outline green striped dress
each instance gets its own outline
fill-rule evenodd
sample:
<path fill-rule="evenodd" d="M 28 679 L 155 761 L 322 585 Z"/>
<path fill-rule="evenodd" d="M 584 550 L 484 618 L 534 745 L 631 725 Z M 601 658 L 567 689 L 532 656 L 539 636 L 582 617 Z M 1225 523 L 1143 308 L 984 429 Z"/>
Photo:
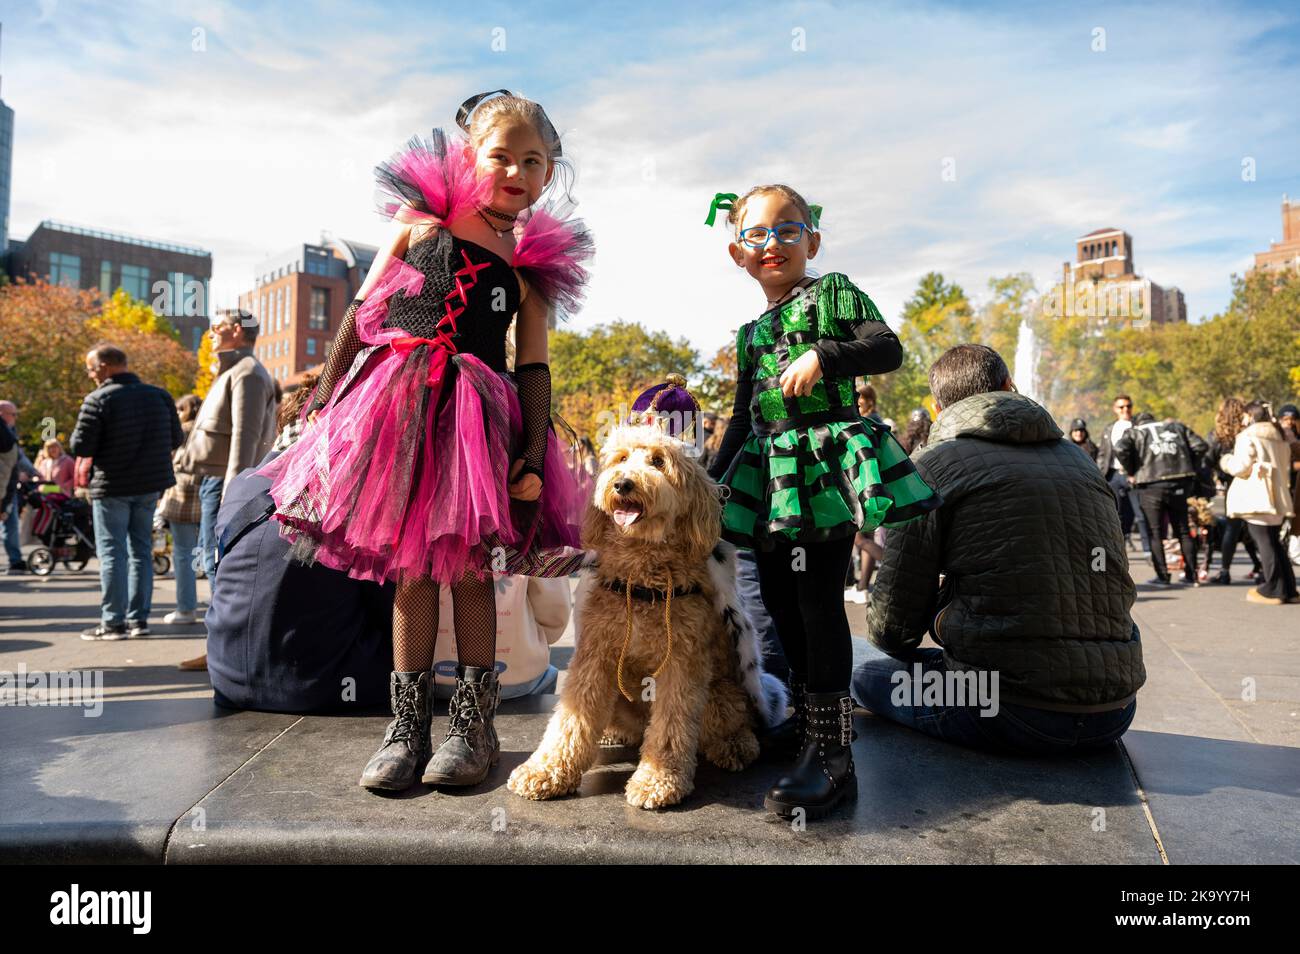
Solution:
<path fill-rule="evenodd" d="M 781 536 L 788 542 L 820 542 L 905 523 L 940 505 L 939 495 L 925 482 L 889 430 L 858 415 L 853 376 L 822 377 L 807 396 L 784 397 L 778 380 L 787 367 L 820 339 L 852 340 L 854 328 L 863 321 L 884 321 L 872 301 L 843 274 L 830 273 L 819 278 L 805 293 L 739 328 L 737 339 L 738 374 L 752 378 L 751 432 L 719 481 L 731 491 L 724 504 L 722 536 L 734 545 L 770 551 Z"/>

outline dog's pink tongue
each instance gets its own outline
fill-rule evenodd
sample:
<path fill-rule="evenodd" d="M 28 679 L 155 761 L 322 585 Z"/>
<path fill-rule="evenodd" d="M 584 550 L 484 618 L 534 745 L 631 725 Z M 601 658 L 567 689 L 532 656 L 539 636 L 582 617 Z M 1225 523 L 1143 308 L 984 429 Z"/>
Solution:
<path fill-rule="evenodd" d="M 616 509 L 613 514 L 615 520 L 618 525 L 622 527 L 630 526 L 641 515 L 641 511 L 635 510 L 622 510 Z"/>

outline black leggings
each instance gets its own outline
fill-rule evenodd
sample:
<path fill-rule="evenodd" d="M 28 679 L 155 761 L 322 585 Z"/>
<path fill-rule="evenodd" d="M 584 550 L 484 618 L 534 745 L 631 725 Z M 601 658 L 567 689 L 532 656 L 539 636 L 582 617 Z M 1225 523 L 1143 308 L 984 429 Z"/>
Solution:
<path fill-rule="evenodd" d="M 843 586 L 854 543 L 853 535 L 824 542 L 791 544 L 783 540 L 770 552 L 755 551 L 755 558 L 763 602 L 774 623 L 793 678 L 803 677 L 808 692 L 819 693 L 848 690 L 852 665 L 851 636 L 843 599 Z"/>
<path fill-rule="evenodd" d="M 1191 480 L 1185 479 L 1151 482 L 1137 488 L 1138 501 L 1152 531 L 1151 554 L 1152 563 L 1158 577 L 1164 580 L 1170 579 L 1163 548 L 1164 533 L 1162 519 L 1166 516 L 1176 535 L 1184 561 L 1184 579 L 1195 580 L 1196 559 L 1189 533 L 1189 520 L 1187 499 L 1192 489 Z"/>
<path fill-rule="evenodd" d="M 1243 543 L 1254 569 L 1262 572 L 1262 565 L 1257 547 L 1252 537 L 1247 533 L 1245 521 L 1239 518 L 1225 518 L 1223 525 L 1221 551 L 1223 572 L 1230 572 L 1238 541 Z M 1211 568 L 1212 548 L 1206 562 L 1206 569 Z"/>
<path fill-rule="evenodd" d="M 1281 599 L 1289 599 L 1297 595 L 1296 577 L 1285 546 L 1281 542 L 1280 527 L 1246 523 L 1247 532 L 1255 542 L 1259 552 L 1263 568 L 1263 582 L 1256 588 L 1260 595 Z"/>

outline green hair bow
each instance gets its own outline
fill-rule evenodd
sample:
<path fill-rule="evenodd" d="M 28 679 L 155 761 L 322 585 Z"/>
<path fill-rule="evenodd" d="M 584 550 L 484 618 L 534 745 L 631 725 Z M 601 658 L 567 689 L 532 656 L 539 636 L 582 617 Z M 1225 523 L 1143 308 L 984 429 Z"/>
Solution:
<path fill-rule="evenodd" d="M 711 226 L 715 224 L 716 215 L 717 211 L 729 211 L 734 208 L 734 203 L 738 196 L 734 193 L 717 193 L 713 199 L 710 208 L 705 224 Z M 823 206 L 814 204 L 809 206 L 812 220 L 812 226 L 815 228 L 819 227 Z"/>
<path fill-rule="evenodd" d="M 705 222 L 706 225 L 710 226 L 714 225 L 716 214 L 719 210 L 724 210 L 728 211 L 732 209 L 735 201 L 738 197 L 736 193 L 717 193 L 712 201 L 708 215 Z"/>

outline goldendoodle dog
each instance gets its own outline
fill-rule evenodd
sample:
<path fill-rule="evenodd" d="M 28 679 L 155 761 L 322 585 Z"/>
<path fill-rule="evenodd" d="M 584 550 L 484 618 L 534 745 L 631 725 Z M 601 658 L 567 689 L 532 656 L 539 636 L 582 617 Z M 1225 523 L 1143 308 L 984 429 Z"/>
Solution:
<path fill-rule="evenodd" d="M 640 762 L 625 789 L 628 803 L 651 810 L 677 804 L 693 790 L 697 753 L 726 770 L 740 771 L 760 753 L 754 727 L 775 725 L 786 713 L 784 684 L 760 671 L 757 637 L 735 596 L 735 548 L 720 540 L 721 506 L 716 486 L 683 443 L 651 425 L 616 428 L 601 450 L 601 472 L 584 519 L 582 541 L 590 555 L 575 602 L 576 647 L 562 695 L 537 751 L 508 777 L 509 790 L 530 799 L 549 799 L 575 792 L 604 740 L 640 747 Z"/>

